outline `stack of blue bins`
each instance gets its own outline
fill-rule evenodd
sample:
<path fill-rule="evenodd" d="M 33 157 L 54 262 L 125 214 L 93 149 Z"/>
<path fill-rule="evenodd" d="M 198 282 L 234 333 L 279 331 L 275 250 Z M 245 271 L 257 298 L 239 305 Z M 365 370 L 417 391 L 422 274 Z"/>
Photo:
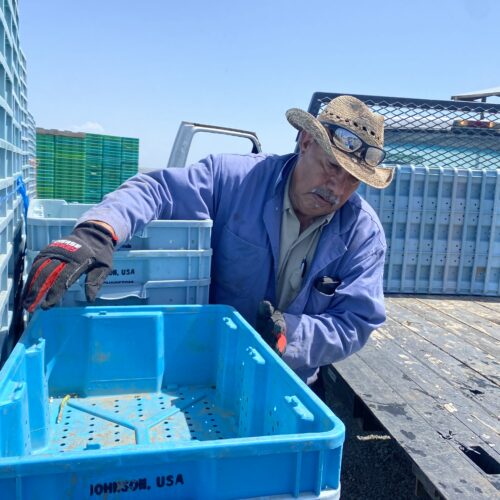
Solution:
<path fill-rule="evenodd" d="M 113 269 L 99 293 L 96 305 L 105 305 L 207 304 L 209 296 L 211 257 L 211 238 L 212 220 L 191 221 L 157 220 L 147 225 L 141 233 L 135 234 L 133 238 L 118 248 L 113 257 Z M 68 203 L 62 200 L 38 199 L 32 201 L 28 212 L 26 261 L 28 268 L 40 250 L 54 240 L 63 238 L 71 232 L 77 219 L 86 211 L 91 208 L 92 204 Z M 80 306 L 87 305 L 84 288 L 84 276 L 64 294 L 62 306 Z"/>
<path fill-rule="evenodd" d="M 0 234 L 0 367 L 8 356 L 20 335 L 22 328 L 21 302 L 25 236 L 23 232 L 23 225 L 25 210 L 29 197 L 34 191 L 34 148 L 35 126 L 33 118 L 27 109 L 26 60 L 20 48 L 17 2 L 0 2 Z"/>

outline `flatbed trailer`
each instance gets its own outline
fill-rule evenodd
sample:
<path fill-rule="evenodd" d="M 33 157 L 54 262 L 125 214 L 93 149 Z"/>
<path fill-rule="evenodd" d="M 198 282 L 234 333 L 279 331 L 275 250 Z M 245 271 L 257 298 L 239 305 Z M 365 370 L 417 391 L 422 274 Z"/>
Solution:
<path fill-rule="evenodd" d="M 388 318 L 384 326 L 374 332 L 364 348 L 344 361 L 332 365 L 326 372 L 326 381 L 328 389 L 350 406 L 356 417 L 360 417 L 367 428 L 377 429 L 380 425 L 396 441 L 410 459 L 416 479 L 416 494 L 427 493 L 431 498 L 460 499 L 500 498 L 500 434 L 499 427 L 500 403 L 500 298 L 476 297 L 405 295 L 389 295 L 386 299 Z"/>

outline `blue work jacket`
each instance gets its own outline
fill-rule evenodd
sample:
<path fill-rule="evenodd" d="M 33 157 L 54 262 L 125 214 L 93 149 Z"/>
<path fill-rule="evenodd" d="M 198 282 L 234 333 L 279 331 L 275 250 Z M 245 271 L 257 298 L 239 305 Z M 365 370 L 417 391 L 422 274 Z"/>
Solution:
<path fill-rule="evenodd" d="M 282 156 L 260 154 L 256 155 L 223 155 L 211 156 L 187 168 L 170 168 L 136 175 L 85 214 L 79 221 L 98 220 L 106 222 L 114 228 L 121 244 L 154 219 L 213 219 L 212 244 L 213 251 L 210 302 L 234 306 L 251 324 L 255 324 L 257 304 L 265 298 L 276 304 L 276 282 L 284 190 L 287 178 L 294 168 L 297 158 L 294 154 Z M 283 359 L 305 381 L 313 381 L 318 367 L 341 360 L 358 350 L 365 344 L 371 332 L 384 322 L 385 316 L 382 283 L 386 242 L 380 222 L 372 208 L 355 192 L 323 229 L 313 261 L 307 270 L 300 291 L 284 312 L 287 328 L 287 347 Z M 341 282 L 334 294 L 328 296 L 315 287 L 316 279 L 329 276 Z"/>

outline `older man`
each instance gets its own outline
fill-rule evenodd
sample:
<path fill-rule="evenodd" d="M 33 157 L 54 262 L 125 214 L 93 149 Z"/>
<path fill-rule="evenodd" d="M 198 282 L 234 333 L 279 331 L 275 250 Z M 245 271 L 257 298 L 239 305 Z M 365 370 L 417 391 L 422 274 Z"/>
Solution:
<path fill-rule="evenodd" d="M 35 260 L 27 282 L 24 305 L 30 311 L 55 305 L 69 286 L 83 273 L 87 273 L 86 290 L 88 299 L 93 300 L 112 267 L 112 250 L 154 219 L 213 219 L 213 275 L 210 302 L 232 305 L 252 324 L 283 359 L 306 383 L 314 382 L 319 367 L 342 359 L 361 348 L 372 331 L 385 321 L 382 285 L 384 258 L 386 247 L 383 230 L 375 213 L 355 192 L 360 181 L 378 188 L 386 187 L 392 179 L 392 170 L 380 167 L 383 158 L 383 119 L 354 97 L 341 96 L 332 100 L 317 118 L 299 109 L 288 110 L 287 119 L 300 133 L 300 153 L 282 156 L 268 155 L 213 155 L 185 169 L 165 169 L 133 177 L 82 217 L 69 237 L 50 244 Z"/>

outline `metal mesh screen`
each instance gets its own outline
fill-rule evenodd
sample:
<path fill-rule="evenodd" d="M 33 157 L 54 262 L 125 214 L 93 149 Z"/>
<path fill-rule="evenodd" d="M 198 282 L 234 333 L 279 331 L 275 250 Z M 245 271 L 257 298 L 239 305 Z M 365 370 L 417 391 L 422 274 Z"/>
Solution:
<path fill-rule="evenodd" d="M 354 95 L 365 103 L 374 111 L 385 116 L 385 147 L 387 154 L 385 164 L 408 164 L 432 167 L 455 168 L 492 169 L 500 168 L 500 104 L 479 103 L 460 101 L 445 101 Z M 332 93 L 314 93 L 308 111 L 316 117 L 331 99 L 342 94 Z"/>

